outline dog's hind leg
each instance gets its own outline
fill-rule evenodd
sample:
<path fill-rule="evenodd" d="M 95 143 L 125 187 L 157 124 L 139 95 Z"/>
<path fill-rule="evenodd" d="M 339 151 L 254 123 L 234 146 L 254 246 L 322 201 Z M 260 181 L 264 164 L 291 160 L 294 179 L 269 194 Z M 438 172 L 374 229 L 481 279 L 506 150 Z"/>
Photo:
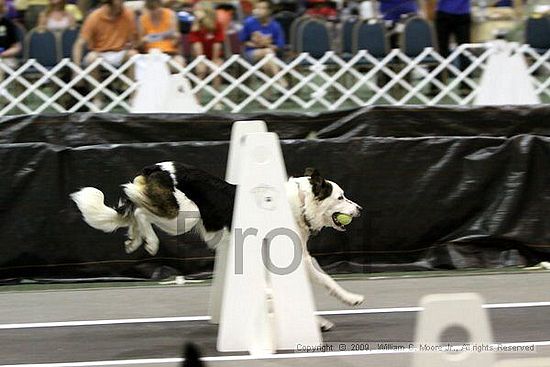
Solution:
<path fill-rule="evenodd" d="M 306 266 L 311 279 L 315 282 L 325 287 L 328 291 L 330 295 L 334 296 L 345 304 L 352 306 L 356 306 L 364 302 L 364 296 L 350 292 L 341 287 L 334 279 L 324 272 L 313 257 L 309 254 L 305 254 L 304 262 Z"/>
<path fill-rule="evenodd" d="M 325 332 L 330 330 L 334 327 L 334 323 L 321 316 L 317 316 L 317 321 L 321 331 Z"/>
<path fill-rule="evenodd" d="M 143 241 L 143 236 L 140 230 L 139 223 L 133 218 L 129 225 L 128 234 L 128 239 L 124 243 L 126 253 L 131 253 L 138 249 L 142 245 Z"/>
<path fill-rule="evenodd" d="M 159 246 L 159 240 L 153 228 L 149 219 L 149 216 L 145 209 L 139 208 L 135 210 L 134 215 L 140 231 L 145 239 L 145 248 L 153 257 L 158 252 Z"/>
<path fill-rule="evenodd" d="M 211 250 L 216 250 L 218 246 L 228 246 L 230 238 L 230 234 L 228 230 L 224 229 L 217 231 L 212 231 L 210 232 L 205 229 L 202 222 L 198 222 L 195 229 L 199 235 L 206 243 Z"/>

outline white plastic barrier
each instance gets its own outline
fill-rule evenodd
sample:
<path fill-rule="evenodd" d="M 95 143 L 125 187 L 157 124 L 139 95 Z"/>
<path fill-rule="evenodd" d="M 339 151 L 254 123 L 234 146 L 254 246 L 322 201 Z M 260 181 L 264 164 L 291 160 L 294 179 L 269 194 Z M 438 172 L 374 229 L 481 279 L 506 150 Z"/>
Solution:
<path fill-rule="evenodd" d="M 312 290 L 302 260 L 302 249 L 297 230 L 285 192 L 286 171 L 277 135 L 273 133 L 253 133 L 246 135 L 239 158 L 238 183 L 230 242 L 227 255 L 217 347 L 222 352 L 248 351 L 252 354 L 272 353 L 282 349 L 295 349 L 298 344 L 314 346 L 319 346 L 322 342 L 320 331 L 316 321 Z"/>
<path fill-rule="evenodd" d="M 258 132 L 267 132 L 265 121 L 255 120 L 253 121 L 237 121 L 232 125 L 231 138 L 226 171 L 226 181 L 232 184 L 238 184 L 239 170 L 242 159 L 242 151 L 246 134 Z M 213 281 L 209 307 L 210 322 L 215 324 L 219 323 L 227 259 L 228 246 L 217 246 L 213 277 Z"/>
<path fill-rule="evenodd" d="M 468 335 L 466 342 L 481 345 L 490 345 L 493 341 L 488 315 L 486 310 L 482 308 L 483 302 L 481 297 L 474 293 L 461 293 L 457 294 L 436 294 L 425 296 L 421 301 L 420 305 L 424 310 L 419 314 L 417 321 L 415 343 L 416 347 L 434 348 L 434 352 L 421 351 L 414 354 L 413 367 L 451 367 L 455 366 L 482 367 L 492 366 L 496 360 L 493 352 L 489 351 L 481 353 L 472 350 L 456 352 L 436 351 L 437 347 L 443 344 L 441 338 L 443 332 L 450 327 L 457 327 L 466 331 Z"/>
<path fill-rule="evenodd" d="M 461 45 L 445 58 L 432 48 L 426 48 L 417 57 L 410 57 L 398 49 L 391 50 L 382 60 L 361 49 L 348 60 L 331 51 L 317 60 L 304 52 L 288 62 L 269 55 L 253 64 L 239 55 L 232 55 L 219 66 L 201 55 L 184 66 L 173 60 L 169 60 L 170 68 L 177 71 L 179 84 L 184 82 L 183 76 L 191 82 L 191 92 L 182 84 L 178 89 L 186 93 L 174 93 L 172 99 L 179 101 L 171 112 L 181 108 L 183 94 L 188 97 L 192 94 L 201 97 L 201 113 L 217 109 L 234 112 L 248 111 L 307 110 L 334 110 L 375 105 L 471 105 L 477 96 L 481 73 L 487 68 L 488 61 L 495 52 L 495 43 Z M 130 100 L 134 97 L 138 84 L 129 77 L 139 55 L 117 68 L 99 59 L 83 69 L 67 58 L 49 70 L 31 58 L 15 70 L 0 59 L 0 69 L 6 77 L 0 83 L 0 92 L 4 102 L 0 104 L 0 116 L 25 113 L 93 111 L 91 112 L 131 111 Z M 518 70 L 508 67 L 505 74 L 497 77 L 507 79 L 517 74 L 528 74 L 536 95 L 544 103 L 550 99 L 550 50 L 541 54 L 527 45 L 520 45 L 512 51 L 527 60 L 527 70 Z M 280 70 L 274 77 L 265 73 L 264 66 L 269 61 L 276 63 Z M 98 80 L 93 77 L 96 67 L 108 72 L 100 74 L 107 77 Z M 199 77 L 197 70 L 200 63 L 208 68 L 204 78 Z M 468 61 L 468 66 L 462 70 L 455 64 L 458 58 Z M 102 95 L 104 102 L 103 107 L 92 103 L 96 95 Z M 68 81 L 66 77 L 68 71 L 75 76 Z M 380 76 L 388 81 L 379 85 Z M 432 60 L 431 66 L 426 65 L 426 60 Z M 449 78 L 440 78 L 444 73 Z"/>

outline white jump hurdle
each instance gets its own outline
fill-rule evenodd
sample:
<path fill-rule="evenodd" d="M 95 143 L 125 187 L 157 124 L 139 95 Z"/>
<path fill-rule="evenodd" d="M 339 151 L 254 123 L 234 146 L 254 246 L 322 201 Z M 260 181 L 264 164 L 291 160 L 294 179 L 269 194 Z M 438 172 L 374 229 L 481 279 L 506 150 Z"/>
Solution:
<path fill-rule="evenodd" d="M 228 181 L 238 184 L 235 203 L 230 243 L 226 252 L 217 254 L 210 312 L 213 322 L 219 322 L 217 349 L 224 352 L 247 351 L 253 354 L 273 353 L 277 350 L 295 349 L 298 344 L 316 346 L 322 343 L 321 335 L 316 319 L 311 286 L 302 262 L 301 245 L 291 233 L 298 233 L 285 193 L 286 171 L 277 134 L 265 132 L 265 123 L 255 122 L 239 122 L 234 125 L 230 150 L 227 175 Z"/>
<path fill-rule="evenodd" d="M 231 137 L 226 170 L 226 181 L 232 184 L 238 184 L 239 171 L 245 136 L 250 133 L 256 133 L 267 132 L 267 128 L 264 121 L 256 120 L 251 121 L 236 121 L 232 126 Z M 224 246 L 218 246 L 216 253 L 215 263 L 214 267 L 212 288 L 209 306 L 209 315 L 211 316 L 210 323 L 219 324 L 225 275 L 227 260 L 227 252 L 228 248 Z"/>
<path fill-rule="evenodd" d="M 422 299 L 420 304 L 423 310 L 419 315 L 417 321 L 415 343 L 417 347 L 421 345 L 429 347 L 436 347 L 441 345 L 441 335 L 449 327 L 459 327 L 466 331 L 469 337 L 468 343 L 480 345 L 491 345 L 493 341 L 487 310 L 482 308 L 483 302 L 481 297 L 474 293 L 459 293 L 455 294 L 434 294 L 426 296 Z M 496 360 L 493 352 L 489 351 L 481 353 L 471 350 L 457 352 L 445 351 L 423 352 L 415 353 L 413 360 L 413 367 L 446 367 L 457 366 L 480 367 L 492 366 Z"/>

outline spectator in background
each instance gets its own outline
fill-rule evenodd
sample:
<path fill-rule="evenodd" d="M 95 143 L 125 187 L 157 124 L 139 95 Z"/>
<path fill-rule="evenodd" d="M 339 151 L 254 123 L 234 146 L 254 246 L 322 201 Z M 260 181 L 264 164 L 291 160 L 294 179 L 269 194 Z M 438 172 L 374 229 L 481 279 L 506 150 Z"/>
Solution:
<path fill-rule="evenodd" d="M 437 1 L 435 19 L 435 23 L 439 52 L 442 56 L 447 57 L 450 52 L 450 45 L 451 37 L 453 35 L 458 45 L 466 43 L 470 43 L 471 39 L 470 31 L 471 25 L 471 1 L 469 0 L 424 0 L 424 6 L 433 5 Z"/>
<path fill-rule="evenodd" d="M 104 4 L 100 7 L 92 12 L 86 19 L 83 25 L 78 38 L 73 47 L 73 60 L 78 66 L 83 62 L 82 58 L 84 46 L 87 46 L 90 51 L 84 59 L 84 64 L 89 65 L 97 59 L 102 58 L 108 63 L 116 67 L 120 66 L 125 61 L 137 53 L 135 48 L 137 39 L 136 24 L 134 13 L 130 10 L 124 7 L 122 0 L 105 0 Z M 96 80 L 100 80 L 99 69 L 95 68 L 91 74 Z M 94 103 L 101 104 L 99 97 L 95 98 Z"/>
<path fill-rule="evenodd" d="M 76 21 L 73 15 L 66 10 L 66 5 L 65 0 L 50 0 L 47 9 L 40 14 L 38 22 L 38 28 L 45 29 L 52 31 L 62 31 L 66 29 L 72 28 L 76 25 Z"/>
<path fill-rule="evenodd" d="M 7 17 L 8 11 L 5 0 L 0 0 L 0 57 L 2 61 L 12 68 L 17 68 L 17 60 L 16 58 L 22 50 L 22 46 L 17 38 L 16 25 Z M 3 73 L 0 69 L 1 79 L 3 79 Z"/>
<path fill-rule="evenodd" d="M 398 48 L 399 46 L 398 42 L 400 33 L 402 31 L 399 26 L 401 20 L 410 16 L 416 15 L 418 12 L 417 0 L 380 0 L 379 11 L 386 23 L 389 33 L 390 44 L 391 48 Z"/>
<path fill-rule="evenodd" d="M 219 4 L 216 8 L 215 13 L 216 11 L 216 18 L 218 22 L 222 25 L 223 29 L 225 33 L 230 27 L 233 21 L 233 19 L 235 12 L 235 8 L 233 5 L 229 4 Z"/>
<path fill-rule="evenodd" d="M 380 0 L 379 3 L 380 3 L 379 10 L 384 20 L 394 23 L 399 21 L 403 17 L 410 15 L 415 15 L 418 11 L 417 0 Z"/>
<path fill-rule="evenodd" d="M 210 3 L 204 2 L 200 2 L 195 5 L 194 12 L 195 19 L 191 27 L 189 38 L 191 45 L 192 55 L 195 57 L 202 55 L 220 66 L 223 62 L 222 58 L 223 52 L 224 30 L 221 23 L 217 21 L 215 11 Z M 196 68 L 197 74 L 200 78 L 204 78 L 208 69 L 204 63 L 199 63 Z M 219 86 L 220 80 L 216 77 L 215 85 Z"/>
<path fill-rule="evenodd" d="M 330 20 L 335 20 L 338 16 L 337 10 L 333 7 L 331 5 L 328 1 L 324 0 L 309 0 L 310 7 L 306 10 L 305 14 L 314 17 Z"/>
<path fill-rule="evenodd" d="M 451 36 L 454 36 L 457 45 L 471 43 L 471 0 L 424 0 L 423 5 L 426 9 L 431 8 L 436 10 L 435 21 L 436 34 L 439 53 L 445 58 L 449 56 L 450 50 Z M 467 58 L 460 56 L 459 61 L 460 70 L 464 70 L 468 64 Z M 461 82 L 461 88 L 463 93 L 469 93 L 469 88 L 465 83 Z M 426 10 L 423 12 L 428 16 L 428 11 Z"/>
<path fill-rule="evenodd" d="M 15 1 L 13 0 L 8 0 L 6 1 L 7 13 L 6 15 L 9 19 L 14 20 L 23 23 L 23 18 L 22 20 L 21 15 L 18 11 L 15 5 Z"/>
<path fill-rule="evenodd" d="M 240 34 L 241 41 L 245 46 L 245 56 L 254 63 L 268 55 L 283 49 L 284 45 L 284 33 L 279 23 L 271 18 L 272 4 L 270 0 L 259 0 L 254 9 L 254 15 L 246 19 Z M 269 74 L 273 76 L 277 74 L 280 70 L 277 64 L 271 61 L 264 64 L 264 70 Z M 280 80 L 284 83 L 284 79 Z"/>
<path fill-rule="evenodd" d="M 138 31 L 140 43 L 144 51 L 148 52 L 152 49 L 157 49 L 162 52 L 172 56 L 179 64 L 184 64 L 183 58 L 179 53 L 180 34 L 178 28 L 178 23 L 176 15 L 174 11 L 168 8 L 162 7 L 161 0 L 145 0 L 145 8 L 139 20 Z"/>

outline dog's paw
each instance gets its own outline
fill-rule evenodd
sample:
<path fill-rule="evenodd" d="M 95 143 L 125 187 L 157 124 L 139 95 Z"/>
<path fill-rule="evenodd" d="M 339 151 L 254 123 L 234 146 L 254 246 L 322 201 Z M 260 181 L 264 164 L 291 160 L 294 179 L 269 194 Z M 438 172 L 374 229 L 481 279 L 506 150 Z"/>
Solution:
<path fill-rule="evenodd" d="M 350 293 L 341 299 L 346 304 L 350 306 L 357 306 L 363 303 L 364 301 L 364 296 L 357 294 Z"/>
<path fill-rule="evenodd" d="M 149 238 L 151 239 L 146 239 L 145 249 L 151 256 L 155 256 L 157 254 L 159 247 L 159 239 L 157 238 Z"/>
<path fill-rule="evenodd" d="M 318 316 L 318 324 L 322 332 L 327 332 L 331 330 L 334 326 L 334 323 L 322 317 Z"/>
<path fill-rule="evenodd" d="M 129 239 L 124 242 L 124 247 L 127 254 L 131 253 L 138 249 L 142 244 L 142 239 L 140 236 L 139 238 L 133 239 Z"/>

